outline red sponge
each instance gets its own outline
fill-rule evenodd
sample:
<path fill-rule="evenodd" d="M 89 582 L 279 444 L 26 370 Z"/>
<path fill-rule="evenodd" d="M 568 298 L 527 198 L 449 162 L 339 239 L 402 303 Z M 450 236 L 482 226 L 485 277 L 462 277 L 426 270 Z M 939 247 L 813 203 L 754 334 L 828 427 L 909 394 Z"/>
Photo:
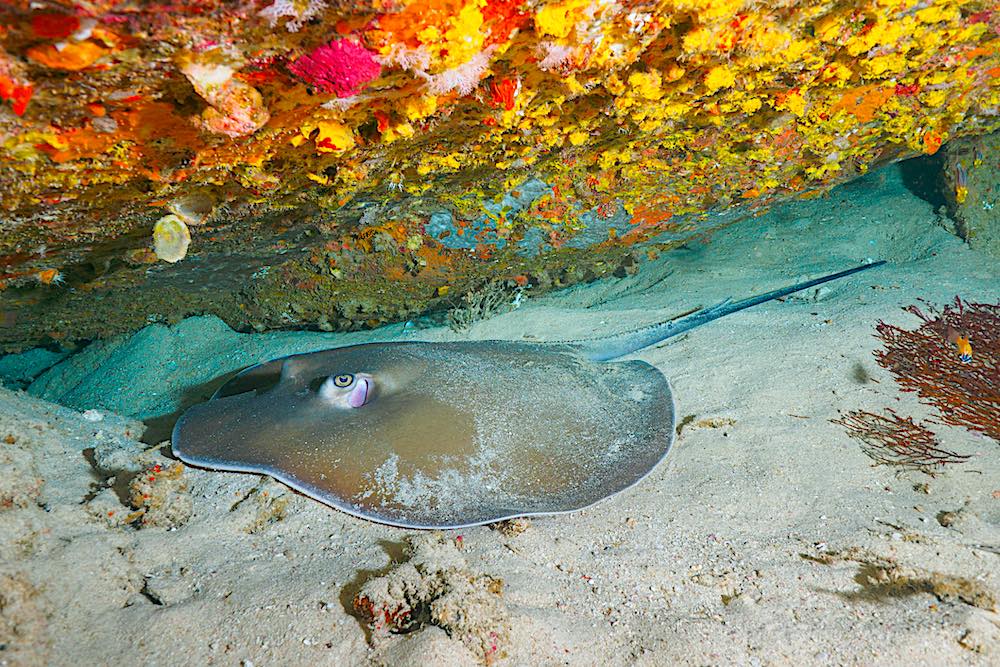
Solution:
<path fill-rule="evenodd" d="M 322 92 L 333 93 L 338 97 L 343 98 L 355 95 L 369 82 L 377 78 L 381 71 L 381 66 L 374 58 L 372 53 L 355 42 L 345 39 L 339 39 L 319 47 L 308 54 L 294 61 L 289 67 L 291 72 Z"/>

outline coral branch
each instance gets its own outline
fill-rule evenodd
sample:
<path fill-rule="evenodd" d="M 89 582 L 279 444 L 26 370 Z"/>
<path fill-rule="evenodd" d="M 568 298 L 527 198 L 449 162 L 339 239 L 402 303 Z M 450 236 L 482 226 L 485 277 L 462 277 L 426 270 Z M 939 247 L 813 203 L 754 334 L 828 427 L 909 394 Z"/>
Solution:
<path fill-rule="evenodd" d="M 849 436 L 861 441 L 863 451 L 879 465 L 890 465 L 912 470 L 916 470 L 933 475 L 935 469 L 950 463 L 963 463 L 971 457 L 943 449 L 935 434 L 920 423 L 915 423 L 911 417 L 904 418 L 888 408 L 885 416 L 865 411 L 853 411 L 831 422 L 845 427 Z"/>

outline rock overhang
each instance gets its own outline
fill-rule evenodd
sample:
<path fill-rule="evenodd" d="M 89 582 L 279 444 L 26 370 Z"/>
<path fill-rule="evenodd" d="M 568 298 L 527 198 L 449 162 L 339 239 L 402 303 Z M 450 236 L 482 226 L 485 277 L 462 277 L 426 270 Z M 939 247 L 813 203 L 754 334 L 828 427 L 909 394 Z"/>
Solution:
<path fill-rule="evenodd" d="M 548 288 L 616 270 L 644 243 L 667 247 L 789 197 L 813 196 L 885 162 L 936 151 L 948 139 L 988 132 L 1000 126 L 1000 15 L 988 2 L 864 0 L 849 3 L 706 1 L 630 3 L 421 0 L 391 4 L 266 1 L 254 2 L 145 3 L 124 9 L 113 4 L 7 2 L 0 39 L 0 186 L 4 345 L 99 336 L 137 327 L 149 319 L 215 311 L 236 327 L 366 327 L 439 307 L 483 280 L 508 279 Z M 153 224 L 172 212 L 187 221 L 191 243 L 169 267 L 154 251 Z M 85 327 L 78 313 L 107 303 L 110 315 Z"/>

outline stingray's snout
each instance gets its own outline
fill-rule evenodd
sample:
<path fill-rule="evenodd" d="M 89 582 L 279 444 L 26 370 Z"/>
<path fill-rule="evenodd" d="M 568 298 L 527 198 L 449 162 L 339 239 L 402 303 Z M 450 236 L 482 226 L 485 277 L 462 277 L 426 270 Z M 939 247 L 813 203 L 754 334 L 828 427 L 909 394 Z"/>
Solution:
<path fill-rule="evenodd" d="M 318 392 L 319 396 L 328 403 L 341 408 L 359 408 L 367 404 L 373 398 L 375 385 L 373 376 L 366 374 L 342 374 L 334 376 L 329 376 L 321 385 Z"/>

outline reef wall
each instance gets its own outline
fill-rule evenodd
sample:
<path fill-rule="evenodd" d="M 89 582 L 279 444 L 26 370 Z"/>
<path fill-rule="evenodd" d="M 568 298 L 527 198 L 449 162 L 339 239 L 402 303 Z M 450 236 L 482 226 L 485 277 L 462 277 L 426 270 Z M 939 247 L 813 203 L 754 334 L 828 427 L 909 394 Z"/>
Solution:
<path fill-rule="evenodd" d="M 822 1 L 664 0 L 657 2 L 442 0 L 339 2 L 323 0 L 14 2 L 0 6 L 0 348 L 103 336 L 194 313 L 215 312 L 237 329 L 311 326 L 329 330 L 370 326 L 443 307 L 489 281 L 541 290 L 627 269 L 643 255 L 730 224 L 780 198 L 816 195 L 879 164 L 937 150 L 946 141 L 1000 128 L 1000 12 L 990 0 L 882 0 Z"/>
<path fill-rule="evenodd" d="M 941 218 L 950 230 L 964 240 L 972 247 L 1000 258 L 1000 132 L 991 135 L 963 138 L 949 143 L 945 152 L 942 176 L 946 186 L 943 190 L 947 204 L 947 214 Z"/>

